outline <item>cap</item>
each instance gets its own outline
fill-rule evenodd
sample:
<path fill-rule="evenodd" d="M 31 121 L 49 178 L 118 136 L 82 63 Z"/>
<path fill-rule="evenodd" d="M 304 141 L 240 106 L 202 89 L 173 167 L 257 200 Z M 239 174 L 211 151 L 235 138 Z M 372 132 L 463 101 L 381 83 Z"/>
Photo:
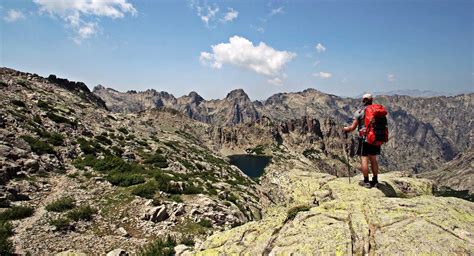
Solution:
<path fill-rule="evenodd" d="M 364 94 L 362 97 L 362 99 L 367 99 L 372 100 L 373 98 L 373 96 L 371 94 L 367 93 L 368 94 Z"/>

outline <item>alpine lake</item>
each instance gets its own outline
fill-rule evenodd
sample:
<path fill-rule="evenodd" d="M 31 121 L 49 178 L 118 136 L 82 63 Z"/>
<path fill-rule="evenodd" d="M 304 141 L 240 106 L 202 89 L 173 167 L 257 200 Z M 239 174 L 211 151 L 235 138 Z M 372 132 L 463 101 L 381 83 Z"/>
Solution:
<path fill-rule="evenodd" d="M 263 173 L 265 167 L 269 164 L 271 160 L 271 156 L 261 155 L 240 154 L 236 155 L 229 155 L 230 163 L 236 166 L 244 172 L 248 176 L 254 179 L 260 177 Z"/>

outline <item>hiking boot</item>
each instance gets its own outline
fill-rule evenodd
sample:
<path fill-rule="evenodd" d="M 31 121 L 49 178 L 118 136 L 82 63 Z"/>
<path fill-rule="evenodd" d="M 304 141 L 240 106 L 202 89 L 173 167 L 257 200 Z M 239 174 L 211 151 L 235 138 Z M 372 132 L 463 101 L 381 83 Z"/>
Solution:
<path fill-rule="evenodd" d="M 368 181 L 361 181 L 360 180 L 359 185 L 366 188 L 372 188 L 371 183 Z"/>
<path fill-rule="evenodd" d="M 372 187 L 377 187 L 378 183 L 378 181 L 377 176 L 373 176 L 373 177 L 370 183 Z"/>
<path fill-rule="evenodd" d="M 374 180 L 370 181 L 371 188 L 372 187 L 377 187 L 378 185 L 378 181 L 377 180 Z"/>

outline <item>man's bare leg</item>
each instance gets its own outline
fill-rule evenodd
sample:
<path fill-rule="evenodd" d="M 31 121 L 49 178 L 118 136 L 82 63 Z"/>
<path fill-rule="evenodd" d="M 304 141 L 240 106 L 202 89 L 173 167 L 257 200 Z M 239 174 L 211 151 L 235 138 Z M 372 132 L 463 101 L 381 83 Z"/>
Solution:
<path fill-rule="evenodd" d="M 378 164 L 377 160 L 376 155 L 369 155 L 368 157 L 370 161 L 372 173 L 375 176 L 379 175 L 378 174 Z"/>
<path fill-rule="evenodd" d="M 361 156 L 361 170 L 363 174 L 364 178 L 364 182 L 368 182 L 368 167 L 369 157 L 367 156 Z"/>
<path fill-rule="evenodd" d="M 378 177 L 377 179 L 378 173 L 378 164 L 377 160 L 376 155 L 369 155 L 369 159 L 371 164 L 371 168 L 373 176 L 372 181 L 372 185 L 374 185 L 378 183 Z"/>

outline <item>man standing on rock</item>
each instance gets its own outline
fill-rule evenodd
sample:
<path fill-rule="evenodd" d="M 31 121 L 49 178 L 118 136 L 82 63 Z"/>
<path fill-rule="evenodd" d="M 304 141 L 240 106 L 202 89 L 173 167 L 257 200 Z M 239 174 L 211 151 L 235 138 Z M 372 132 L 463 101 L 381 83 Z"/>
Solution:
<path fill-rule="evenodd" d="M 357 128 L 358 128 L 359 133 L 357 155 L 359 155 L 361 159 L 361 170 L 365 179 L 359 184 L 367 188 L 375 187 L 378 183 L 377 177 L 378 173 L 378 164 L 376 156 L 380 154 L 381 150 L 381 147 L 367 143 L 365 140 L 365 132 L 366 128 L 364 122 L 365 114 L 365 110 L 368 106 L 372 105 L 373 100 L 373 96 L 370 94 L 363 94 L 362 100 L 364 107 L 356 111 L 354 115 L 354 120 L 351 126 L 345 127 L 343 129 L 344 132 L 351 132 Z M 370 162 L 373 176 L 371 181 L 369 181 L 368 172 L 368 163 L 370 159 Z"/>

